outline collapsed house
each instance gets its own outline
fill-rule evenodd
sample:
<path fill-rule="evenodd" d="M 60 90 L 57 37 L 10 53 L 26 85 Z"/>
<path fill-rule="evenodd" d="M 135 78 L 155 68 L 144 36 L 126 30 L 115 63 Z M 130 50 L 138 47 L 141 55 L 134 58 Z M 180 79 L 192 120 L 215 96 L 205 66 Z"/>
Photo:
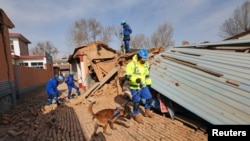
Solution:
<path fill-rule="evenodd" d="M 92 85 L 96 82 L 98 82 L 102 81 L 105 77 L 111 70 L 115 68 L 116 63 L 115 63 L 118 58 L 118 53 L 117 55 L 116 51 L 109 47 L 105 44 L 101 42 L 93 42 L 89 44 L 88 45 L 79 47 L 75 49 L 73 54 L 69 57 L 68 62 L 71 63 L 71 70 L 75 71 L 78 75 L 79 85 L 80 88 L 83 88 L 83 90 L 87 90 Z"/>
<path fill-rule="evenodd" d="M 155 98 L 158 102 L 155 106 L 160 112 L 169 114 L 171 118 L 175 118 L 175 113 L 180 106 L 185 110 L 211 124 L 250 124 L 250 82 L 250 53 L 249 55 L 250 43 L 248 40 L 231 40 L 212 43 L 204 43 L 192 45 L 188 45 L 178 46 L 166 51 L 164 47 L 156 47 L 149 50 L 150 57 L 151 75 L 153 83 L 151 87 L 153 88 L 154 92 L 158 94 Z M 119 94 L 123 94 L 128 90 L 123 85 L 123 78 L 126 64 L 128 63 L 136 52 L 123 55 L 118 54 L 116 51 L 101 42 L 94 42 L 76 49 L 69 59 L 72 64 L 72 68 L 78 71 L 78 77 L 83 80 L 79 83 L 83 85 L 85 91 L 84 94 L 85 98 L 92 96 L 97 96 L 106 91 L 111 91 Z M 104 87 L 109 84 L 112 86 Z"/>
<path fill-rule="evenodd" d="M 79 47 L 74 50 L 73 54 L 69 57 L 68 61 L 71 65 L 71 70 L 77 72 L 78 81 L 79 87 L 85 91 L 85 98 L 92 94 L 101 87 L 108 81 L 110 81 L 111 77 L 116 81 L 117 91 L 119 94 L 123 93 L 122 86 L 123 80 L 120 79 L 124 76 L 124 68 L 127 63 L 131 60 L 133 56 L 137 52 L 133 52 L 125 55 L 118 54 L 116 51 L 102 42 L 98 41 L 96 42 L 92 42 L 84 46 Z M 158 53 L 163 51 L 165 47 L 157 47 L 150 50 L 149 54 L 152 61 L 153 56 Z"/>

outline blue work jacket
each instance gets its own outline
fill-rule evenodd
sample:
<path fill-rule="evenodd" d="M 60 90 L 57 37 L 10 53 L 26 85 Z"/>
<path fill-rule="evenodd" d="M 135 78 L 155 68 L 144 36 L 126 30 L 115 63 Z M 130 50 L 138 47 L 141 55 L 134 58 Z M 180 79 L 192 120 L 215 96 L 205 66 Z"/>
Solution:
<path fill-rule="evenodd" d="M 69 86 L 74 86 L 75 84 L 74 83 L 75 81 L 72 75 L 68 75 L 65 80 L 65 83 Z"/>
<path fill-rule="evenodd" d="M 59 91 L 57 87 L 58 87 L 58 79 L 57 81 L 56 77 L 53 77 L 47 82 L 46 87 L 46 91 L 48 95 L 54 95 L 59 94 Z"/>

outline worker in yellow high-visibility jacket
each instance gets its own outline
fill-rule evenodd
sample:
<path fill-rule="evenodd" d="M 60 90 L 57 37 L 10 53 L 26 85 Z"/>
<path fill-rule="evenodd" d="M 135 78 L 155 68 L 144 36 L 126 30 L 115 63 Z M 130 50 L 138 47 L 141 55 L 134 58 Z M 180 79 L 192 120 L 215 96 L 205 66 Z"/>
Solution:
<path fill-rule="evenodd" d="M 146 99 L 145 108 L 145 116 L 148 117 L 152 118 L 153 116 L 152 112 L 150 111 L 152 100 L 152 96 L 148 86 L 150 86 L 152 82 L 152 81 L 149 74 L 150 73 L 149 69 L 150 67 L 148 62 L 149 58 L 148 51 L 144 49 L 142 49 L 138 51 L 136 55 L 133 56 L 132 61 L 127 64 L 126 69 L 125 76 L 128 81 L 129 81 L 129 85 L 132 96 L 133 108 L 134 119 L 139 123 L 143 123 L 143 120 L 140 114 L 139 108 L 140 104 L 141 98 Z"/>

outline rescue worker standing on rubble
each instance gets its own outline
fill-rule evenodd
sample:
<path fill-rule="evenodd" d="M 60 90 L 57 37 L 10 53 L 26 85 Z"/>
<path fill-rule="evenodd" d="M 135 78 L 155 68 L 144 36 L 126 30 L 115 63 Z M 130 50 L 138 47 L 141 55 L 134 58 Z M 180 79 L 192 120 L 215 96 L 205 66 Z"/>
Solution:
<path fill-rule="evenodd" d="M 148 60 L 149 58 L 148 51 L 144 49 L 142 49 L 138 51 L 136 55 L 133 56 L 132 61 L 127 64 L 125 74 L 126 79 L 129 81 L 129 85 L 132 96 L 133 108 L 134 119 L 139 123 L 143 123 L 143 120 L 140 114 L 139 108 L 140 104 L 141 98 L 144 98 L 146 100 L 145 107 L 145 116 L 148 117 L 152 118 L 153 117 L 153 113 L 150 110 L 152 101 L 152 97 L 149 87 L 151 85 L 152 81 L 149 75 L 150 71 L 149 70 L 149 65 Z"/>
<path fill-rule="evenodd" d="M 75 90 L 76 88 L 76 93 L 77 93 L 79 97 L 80 93 L 79 89 L 75 84 L 76 80 L 74 78 L 74 74 L 75 74 L 72 70 L 66 78 L 65 81 L 66 85 L 67 83 L 68 91 L 68 97 L 67 95 L 68 99 L 71 99 L 71 95 L 73 87 Z"/>
<path fill-rule="evenodd" d="M 125 52 L 128 53 L 130 52 L 130 46 L 129 48 L 130 42 L 130 35 L 132 32 L 132 31 L 131 27 L 127 24 L 125 20 L 123 20 L 122 19 L 121 24 L 123 27 L 123 39 L 125 47 Z"/>
<path fill-rule="evenodd" d="M 48 103 L 51 104 L 53 103 L 53 100 L 55 100 L 58 106 L 59 104 L 59 92 L 58 88 L 57 88 L 60 82 L 63 82 L 64 78 L 63 76 L 59 75 L 59 76 L 57 75 L 53 77 L 47 82 L 46 86 L 46 90 L 48 98 Z"/>

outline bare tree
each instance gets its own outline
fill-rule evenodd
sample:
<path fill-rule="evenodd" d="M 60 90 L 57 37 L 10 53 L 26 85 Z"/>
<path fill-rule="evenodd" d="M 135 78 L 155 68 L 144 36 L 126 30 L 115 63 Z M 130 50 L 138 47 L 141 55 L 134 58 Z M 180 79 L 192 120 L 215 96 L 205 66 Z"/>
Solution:
<path fill-rule="evenodd" d="M 121 51 L 125 48 L 121 48 L 124 47 L 123 36 L 122 31 L 123 33 L 123 28 L 120 26 L 111 26 L 112 31 L 111 29 L 112 35 L 111 33 L 112 36 L 110 37 L 115 37 L 111 39 L 118 39 L 118 40 L 120 44 L 119 48 Z"/>
<path fill-rule="evenodd" d="M 107 44 L 108 45 L 112 40 L 116 38 L 120 41 L 121 45 L 121 47 L 123 43 L 121 34 L 123 29 L 119 26 L 113 26 L 103 27 L 99 22 L 94 19 L 86 19 L 82 18 L 74 23 L 67 33 L 68 47 L 72 49 L 73 48 L 88 44 L 90 42 L 99 40 Z M 147 38 L 146 36 L 142 34 L 136 35 L 133 37 L 131 37 L 131 48 L 136 48 L 138 49 L 143 47 L 144 48 L 148 48 L 158 46 L 166 46 L 166 47 L 170 46 L 174 44 L 173 40 L 172 42 L 173 29 L 172 25 L 168 23 L 164 23 L 158 27 L 156 31 L 151 37 L 151 39 Z"/>
<path fill-rule="evenodd" d="M 114 40 L 120 41 L 119 42 L 120 44 L 119 49 L 121 49 L 120 52 L 122 49 L 123 41 L 123 37 L 122 32 L 123 28 L 120 26 L 116 26 L 112 25 L 114 26 L 109 26 L 106 28 L 104 28 L 108 31 L 105 32 L 104 30 L 104 34 L 109 36 L 106 37 L 109 39 L 107 43 L 104 37 L 103 39 L 103 43 L 104 42 L 107 44 L 112 41 L 114 42 Z"/>
<path fill-rule="evenodd" d="M 113 40 L 111 38 L 115 31 L 113 26 L 109 26 L 104 28 L 103 28 L 102 32 L 100 36 L 100 37 L 102 41 L 103 42 L 107 44 Z"/>
<path fill-rule="evenodd" d="M 140 34 L 136 35 L 131 38 L 131 48 L 137 48 L 135 49 L 145 48 L 149 49 L 150 48 L 158 46 L 164 46 L 166 47 L 171 46 L 175 43 L 172 40 L 173 33 L 173 29 L 172 25 L 166 22 L 161 25 L 159 25 L 157 29 L 152 35 L 150 39 L 145 36 L 144 34 Z"/>
<path fill-rule="evenodd" d="M 139 34 L 135 35 L 132 39 L 131 37 L 131 48 L 139 49 L 142 48 L 147 48 L 145 49 L 150 48 L 150 43 L 148 38 L 143 34 Z"/>
<path fill-rule="evenodd" d="M 118 39 L 122 44 L 123 40 L 122 42 L 123 38 L 123 34 L 122 36 L 123 28 L 120 26 L 112 26 L 111 29 L 112 27 L 112 32 L 113 34 L 112 35 Z"/>
<path fill-rule="evenodd" d="M 102 26 L 100 22 L 99 22 L 94 19 L 86 19 L 82 18 L 82 19 L 75 21 L 73 25 L 70 28 L 66 36 L 68 42 L 69 48 L 73 48 L 88 44 L 90 42 L 99 40 L 102 41 L 107 44 L 111 41 L 111 37 L 113 33 L 114 30 L 112 26 L 104 27 Z"/>
<path fill-rule="evenodd" d="M 51 41 L 41 41 L 39 42 L 35 45 L 36 46 L 30 49 L 30 53 L 33 55 L 45 55 L 45 51 L 46 52 L 52 56 L 55 57 L 59 52 L 57 48 L 55 47 Z"/>
<path fill-rule="evenodd" d="M 86 28 L 89 28 L 89 32 L 92 40 L 95 41 L 97 40 L 97 36 L 100 36 L 103 30 L 103 26 L 102 28 L 101 23 L 98 22 L 94 19 L 89 19 L 88 22 L 88 27 Z"/>
<path fill-rule="evenodd" d="M 171 24 L 166 22 L 164 23 L 163 24 L 158 26 L 157 30 L 152 34 L 151 39 L 152 46 L 163 46 L 168 47 L 173 45 L 175 43 L 172 40 L 173 32 L 173 28 Z"/>
<path fill-rule="evenodd" d="M 84 44 L 86 44 L 90 41 L 90 37 L 89 36 L 91 35 L 88 35 L 88 23 L 86 19 L 81 19 L 77 21 L 76 21 L 69 30 L 67 34 L 67 38 L 69 45 L 70 48 L 74 48 L 80 46 Z"/>
<path fill-rule="evenodd" d="M 246 1 L 240 6 L 242 7 L 238 7 L 234 10 L 233 15 L 226 20 L 225 21 L 220 27 L 220 29 L 219 36 L 223 38 L 227 38 L 235 35 L 245 31 L 250 30 L 250 1 Z"/>

